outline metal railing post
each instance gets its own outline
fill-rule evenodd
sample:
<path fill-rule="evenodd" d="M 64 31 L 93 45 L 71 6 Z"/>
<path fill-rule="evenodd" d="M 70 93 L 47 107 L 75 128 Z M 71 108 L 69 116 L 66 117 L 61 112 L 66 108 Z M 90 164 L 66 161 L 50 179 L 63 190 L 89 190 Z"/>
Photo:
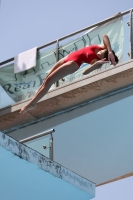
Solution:
<path fill-rule="evenodd" d="M 130 13 L 130 58 L 133 59 L 133 10 L 131 10 Z"/>
<path fill-rule="evenodd" d="M 51 132 L 50 136 L 51 134 L 50 143 L 50 160 L 54 161 L 53 160 L 53 137 Z"/>
<path fill-rule="evenodd" d="M 57 39 L 56 46 L 56 62 L 60 61 L 59 60 L 59 41 Z M 60 86 L 59 85 L 59 81 L 56 82 L 56 87 Z"/>

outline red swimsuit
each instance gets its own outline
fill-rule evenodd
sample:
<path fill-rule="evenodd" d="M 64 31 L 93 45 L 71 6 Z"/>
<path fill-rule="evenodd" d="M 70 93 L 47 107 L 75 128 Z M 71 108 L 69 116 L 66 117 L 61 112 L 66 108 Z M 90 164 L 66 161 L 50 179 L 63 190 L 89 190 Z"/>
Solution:
<path fill-rule="evenodd" d="M 69 61 L 75 61 L 79 66 L 80 68 L 80 66 L 83 62 L 86 63 L 90 64 L 92 60 L 96 59 L 100 60 L 100 58 L 96 55 L 95 50 L 96 49 L 103 50 L 103 48 L 99 46 L 95 45 L 90 45 L 92 46 L 85 47 L 69 54 L 69 55 L 65 57 L 64 63 L 68 62 Z"/>

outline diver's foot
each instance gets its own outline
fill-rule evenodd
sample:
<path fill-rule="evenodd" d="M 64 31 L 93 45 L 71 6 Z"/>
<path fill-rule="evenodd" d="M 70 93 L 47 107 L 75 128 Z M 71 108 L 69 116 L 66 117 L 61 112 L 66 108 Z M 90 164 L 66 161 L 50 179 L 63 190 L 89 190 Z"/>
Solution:
<path fill-rule="evenodd" d="M 21 114 L 25 114 L 26 112 L 30 110 L 34 110 L 36 107 L 36 105 L 32 105 L 28 106 L 24 106 L 20 111 Z"/>

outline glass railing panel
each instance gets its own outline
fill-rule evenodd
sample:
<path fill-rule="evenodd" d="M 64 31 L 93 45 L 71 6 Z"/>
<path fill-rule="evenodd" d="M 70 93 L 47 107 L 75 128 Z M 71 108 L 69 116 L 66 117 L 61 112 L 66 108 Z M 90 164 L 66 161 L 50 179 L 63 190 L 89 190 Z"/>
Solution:
<path fill-rule="evenodd" d="M 123 53 L 121 62 L 124 62 L 130 60 L 130 55 L 129 57 L 130 51 L 130 28 L 129 24 L 130 20 L 130 14 L 123 16 L 122 25 L 123 23 L 123 33 L 124 31 L 123 40 Z"/>
<path fill-rule="evenodd" d="M 45 136 L 38 138 L 24 143 L 24 144 L 32 149 L 33 149 L 45 156 L 49 158 L 50 158 L 50 138 L 48 135 L 47 137 Z"/>
<path fill-rule="evenodd" d="M 9 64 L 4 66 L 0 68 L 0 83 L 1 87 L 0 92 L 1 90 L 0 108 L 7 106 L 20 101 L 29 99 L 33 97 L 36 92 L 39 88 L 45 78 L 55 63 L 56 61 L 56 57 L 55 50 L 56 52 L 55 46 L 54 48 L 46 50 L 47 51 L 38 52 L 37 60 L 37 64 L 36 67 L 26 71 L 16 74 L 14 74 L 14 63 Z M 51 89 L 55 88 L 55 84 L 53 84 L 50 89 Z M 7 102 L 5 104 L 5 100 L 6 98 Z"/>
<path fill-rule="evenodd" d="M 40 51 L 39 50 L 37 57 L 37 66 L 29 70 L 16 74 L 14 74 L 14 62 L 0 68 L 0 85 L 2 86 L 1 90 L 0 103 L 0 108 L 4 107 L 11 104 L 32 98 L 53 66 L 56 62 L 56 44 L 51 47 Z M 119 59 L 119 63 L 121 63 L 129 60 L 128 52 L 130 52 L 130 26 L 127 25 L 130 20 L 130 15 L 128 14 L 111 21 L 101 26 L 98 26 L 91 29 L 82 34 L 72 37 L 70 42 L 70 40 L 60 45 L 59 50 L 59 59 L 60 59 L 66 56 L 70 53 L 77 50 L 90 45 L 95 44 L 99 45 L 102 44 L 102 40 L 103 34 L 107 34 L 110 39 L 112 47 Z M 73 74 L 66 76 L 64 80 L 59 80 L 59 86 L 65 85 L 78 80 L 82 78 L 94 75 L 110 67 L 110 64 L 105 64 L 99 69 L 92 72 L 86 76 L 82 74 L 85 69 L 89 67 L 89 64 L 83 63 L 78 71 Z M 55 88 L 55 84 L 53 84 L 50 89 L 51 90 Z M 5 104 L 5 99 L 7 100 Z M 6 96 L 5 91 L 7 94 Z M 8 99 L 7 97 L 8 94 Z"/>
<path fill-rule="evenodd" d="M 11 105 L 15 103 L 9 96 L 1 86 L 0 87 L 0 109 L 9 105 Z"/>
<path fill-rule="evenodd" d="M 106 34 L 109 36 L 112 48 L 115 52 L 119 59 L 119 64 L 129 60 L 131 58 L 127 55 L 130 50 L 130 26 L 128 26 L 128 22 L 130 21 L 130 16 L 129 14 L 122 17 L 120 17 L 105 24 L 99 27 L 94 28 L 88 31 L 77 39 L 68 43 L 62 45 L 59 50 L 60 60 L 63 56 L 64 57 L 70 53 L 70 52 L 75 51 L 84 47 L 94 44 L 100 45 L 103 44 L 103 35 Z M 105 64 L 99 69 L 95 70 L 87 75 L 86 76 L 82 74 L 85 69 L 89 67 L 89 64 L 83 63 L 80 67 L 80 69 L 73 74 L 70 75 L 65 77 L 65 81 L 60 80 L 59 83 L 60 86 L 63 85 L 76 81 L 87 76 L 90 76 L 95 75 L 100 72 L 110 67 L 112 67 L 113 66 L 109 64 Z"/>

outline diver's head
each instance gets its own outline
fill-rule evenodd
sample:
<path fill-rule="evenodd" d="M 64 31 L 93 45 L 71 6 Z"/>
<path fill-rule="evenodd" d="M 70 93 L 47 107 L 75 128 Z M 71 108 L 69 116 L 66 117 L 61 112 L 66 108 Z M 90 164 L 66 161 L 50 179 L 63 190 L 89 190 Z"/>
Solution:
<path fill-rule="evenodd" d="M 112 49 L 113 56 L 114 54 L 116 65 L 119 61 L 119 60 L 114 51 Z M 107 62 L 108 60 L 108 50 L 106 49 L 104 53 L 104 59 L 105 57 Z"/>

